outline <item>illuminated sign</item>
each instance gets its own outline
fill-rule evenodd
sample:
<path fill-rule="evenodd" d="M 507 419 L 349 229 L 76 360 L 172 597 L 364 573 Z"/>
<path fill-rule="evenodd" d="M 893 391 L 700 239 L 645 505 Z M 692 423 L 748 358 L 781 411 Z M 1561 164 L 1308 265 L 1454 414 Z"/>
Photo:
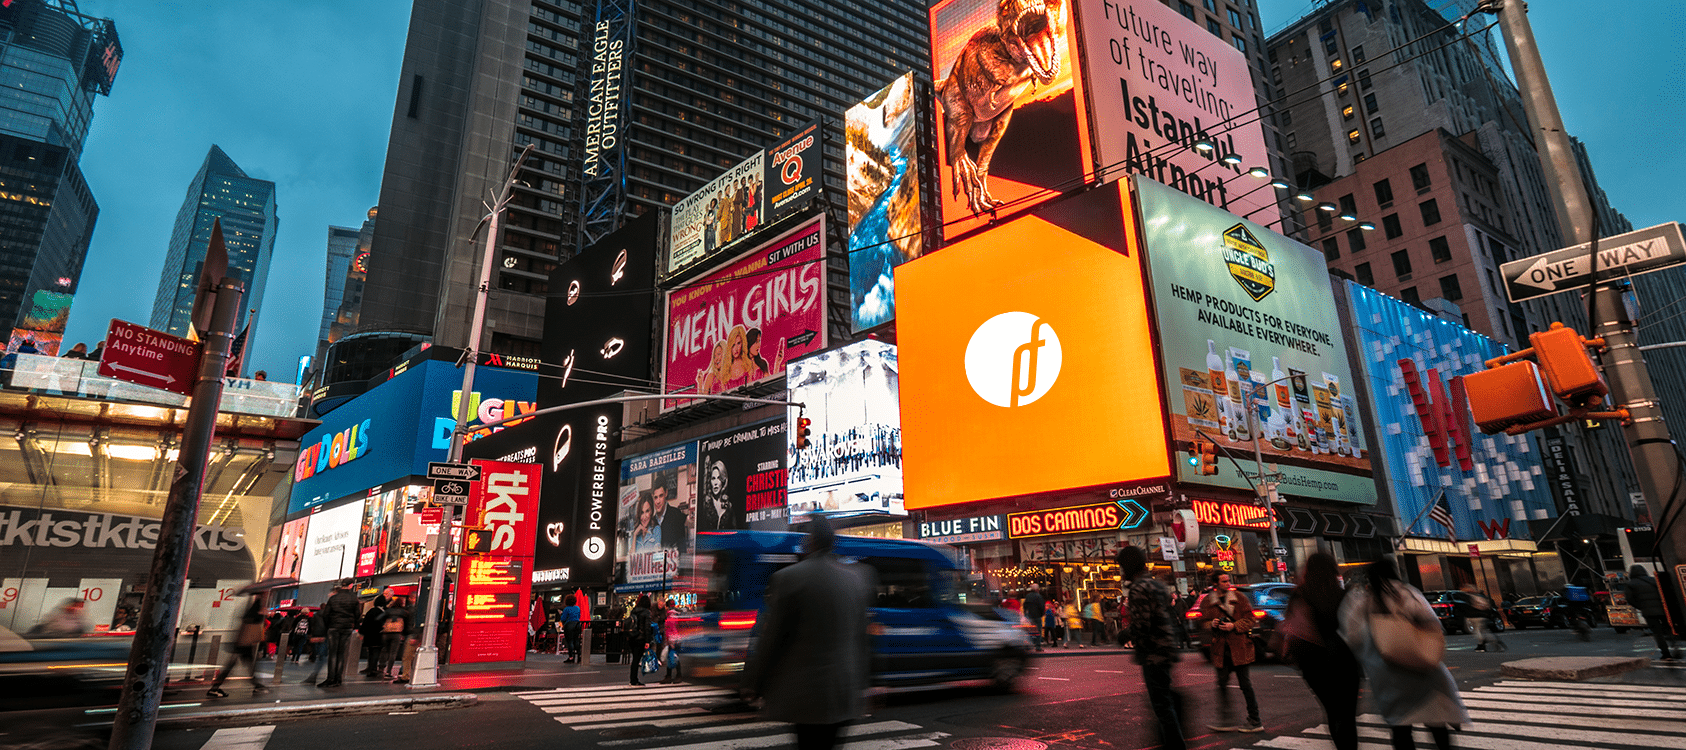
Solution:
<path fill-rule="evenodd" d="M 1248 504 L 1196 499 L 1192 501 L 1196 520 L 1203 525 L 1266 529 L 1272 528 L 1268 511 L 1255 505 Z"/>
<path fill-rule="evenodd" d="M 789 514 L 793 520 L 811 513 L 875 513 L 896 516 L 905 515 L 901 441 L 901 411 L 897 396 L 900 378 L 896 346 L 879 341 L 864 340 L 793 362 L 788 368 L 789 399 L 811 405 L 805 411 L 789 410 L 785 432 L 793 434 L 797 418 L 811 418 L 808 448 L 796 449 L 794 437 L 785 441 L 789 471 Z"/>
<path fill-rule="evenodd" d="M 458 616 L 458 620 L 480 622 L 521 619 L 521 593 L 509 592 L 507 593 L 471 593 L 464 596 L 463 609 Z"/>
<path fill-rule="evenodd" d="M 504 586 L 511 586 L 520 584 L 523 567 L 521 560 L 514 559 L 469 558 L 464 584 L 471 587 Z"/>
<path fill-rule="evenodd" d="M 1006 538 L 1007 521 L 1004 515 L 982 516 L 921 522 L 918 525 L 918 538 L 928 541 L 947 544 L 957 544 L 983 541 L 1000 540 Z"/>
<path fill-rule="evenodd" d="M 476 390 L 470 396 L 469 411 L 472 417 L 483 423 L 495 422 L 507 418 L 518 416 L 536 411 L 538 407 L 535 401 L 495 398 L 483 398 L 482 393 Z M 451 436 L 456 424 L 456 417 L 461 407 L 461 390 L 454 390 L 451 395 L 451 408 L 448 416 L 436 417 L 434 421 L 433 448 L 448 451 Z M 481 429 L 468 433 L 466 440 L 471 441 L 500 430 L 520 424 L 526 420 L 515 420 L 495 428 Z"/>
<path fill-rule="evenodd" d="M 1119 501 L 1041 511 L 1014 513 L 1007 516 L 1008 538 L 1017 539 L 1030 537 L 1127 529 L 1139 527 L 1149 514 L 1140 504 L 1132 500 Z"/>
<path fill-rule="evenodd" d="M 1230 572 L 1236 568 L 1237 552 L 1233 547 L 1233 539 L 1226 535 L 1218 535 L 1213 538 L 1216 549 L 1213 554 L 1213 558 L 1218 568 L 1223 571 Z"/>
<path fill-rule="evenodd" d="M 920 177 L 921 162 L 917 140 L 921 110 L 916 104 L 917 79 L 911 71 L 848 110 L 844 115 L 846 168 L 849 212 L 848 239 L 852 325 L 855 332 L 880 325 L 894 318 L 893 267 L 923 254 L 924 217 Z"/>
<path fill-rule="evenodd" d="M 477 521 L 484 527 L 465 534 L 482 534 L 488 536 L 485 556 L 464 556 L 461 583 L 457 588 L 451 652 L 452 662 L 465 663 L 520 660 L 525 655 L 527 610 L 530 593 L 532 561 L 537 535 L 537 509 L 541 468 L 538 464 L 474 460 L 470 463 L 481 468 L 482 479 L 472 484 L 466 517 L 471 525 Z"/>

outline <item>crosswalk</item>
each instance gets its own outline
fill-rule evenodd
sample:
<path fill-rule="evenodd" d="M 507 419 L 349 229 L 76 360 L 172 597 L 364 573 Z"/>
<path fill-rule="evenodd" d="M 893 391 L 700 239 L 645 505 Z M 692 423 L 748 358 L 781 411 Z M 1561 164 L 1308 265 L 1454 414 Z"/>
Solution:
<path fill-rule="evenodd" d="M 597 737 L 597 746 L 635 750 L 750 750 L 791 745 L 795 740 L 787 723 L 766 721 L 758 712 L 737 709 L 737 698 L 731 690 L 705 686 L 660 684 L 638 687 L 629 685 L 570 688 L 513 693 L 519 698 L 550 715 L 562 726 Z M 916 724 L 893 720 L 875 720 L 869 717 L 844 729 L 850 750 L 902 750 L 938 746 L 949 734 L 929 731 Z"/>
<path fill-rule="evenodd" d="M 1585 750 L 1589 748 L 1648 748 L 1686 750 L 1686 693 L 1686 688 L 1595 683 L 1503 681 L 1463 692 L 1464 702 L 1474 723 L 1453 734 L 1453 745 L 1472 750 Z M 1252 747 L 1279 750 L 1326 750 L 1330 747 L 1327 725 L 1319 725 L 1294 736 L 1278 736 L 1255 743 Z M 1390 730 L 1380 716 L 1369 714 L 1359 716 L 1360 750 L 1390 750 Z M 1418 747 L 1432 747 L 1432 742 L 1419 727 L 1417 737 Z"/>

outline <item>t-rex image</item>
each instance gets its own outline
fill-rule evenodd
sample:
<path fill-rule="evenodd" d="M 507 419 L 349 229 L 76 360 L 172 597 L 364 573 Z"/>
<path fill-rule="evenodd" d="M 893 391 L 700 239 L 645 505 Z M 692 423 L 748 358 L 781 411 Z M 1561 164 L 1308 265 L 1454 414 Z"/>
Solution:
<path fill-rule="evenodd" d="M 1006 130 L 1019 97 L 1027 88 L 1052 83 L 1061 70 L 1059 44 L 1065 33 L 1066 17 L 1065 0 L 998 0 L 995 25 L 978 30 L 959 51 L 949 75 L 937 87 L 944 114 L 944 133 L 947 161 L 952 171 L 955 197 L 963 191 L 974 214 L 1003 204 L 989 194 L 988 178 L 991 159 Z"/>

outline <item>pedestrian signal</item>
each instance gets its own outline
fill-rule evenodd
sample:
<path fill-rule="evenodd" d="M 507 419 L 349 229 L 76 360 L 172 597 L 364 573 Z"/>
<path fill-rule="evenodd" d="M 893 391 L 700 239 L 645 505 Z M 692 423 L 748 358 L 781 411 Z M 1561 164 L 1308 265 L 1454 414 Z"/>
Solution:
<path fill-rule="evenodd" d="M 796 423 L 795 440 L 795 446 L 798 450 L 805 449 L 809 446 L 811 420 L 806 417 L 799 417 Z"/>
<path fill-rule="evenodd" d="M 489 554 L 492 549 L 493 534 L 490 530 L 482 528 L 465 528 L 463 532 L 463 554 Z"/>
<path fill-rule="evenodd" d="M 1530 343 L 1551 389 L 1558 397 L 1574 407 L 1584 407 L 1596 404 L 1610 391 L 1588 349 L 1589 342 L 1577 332 L 1558 323 L 1553 323 L 1549 330 L 1530 334 Z"/>

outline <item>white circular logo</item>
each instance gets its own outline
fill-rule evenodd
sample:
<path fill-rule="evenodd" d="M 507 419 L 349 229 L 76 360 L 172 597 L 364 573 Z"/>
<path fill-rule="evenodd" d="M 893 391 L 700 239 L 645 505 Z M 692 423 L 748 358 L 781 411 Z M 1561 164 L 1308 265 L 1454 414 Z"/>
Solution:
<path fill-rule="evenodd" d="M 587 559 L 595 561 L 601 559 L 606 553 L 607 549 L 603 539 L 594 536 L 587 539 L 583 545 L 582 552 Z"/>
<path fill-rule="evenodd" d="M 1024 312 L 1006 312 L 987 320 L 972 335 L 965 352 L 965 370 L 970 385 L 981 398 L 994 405 L 1007 408 L 1028 405 L 1047 393 L 1059 375 L 1062 361 L 1061 345 L 1053 328 L 1036 315 Z"/>

